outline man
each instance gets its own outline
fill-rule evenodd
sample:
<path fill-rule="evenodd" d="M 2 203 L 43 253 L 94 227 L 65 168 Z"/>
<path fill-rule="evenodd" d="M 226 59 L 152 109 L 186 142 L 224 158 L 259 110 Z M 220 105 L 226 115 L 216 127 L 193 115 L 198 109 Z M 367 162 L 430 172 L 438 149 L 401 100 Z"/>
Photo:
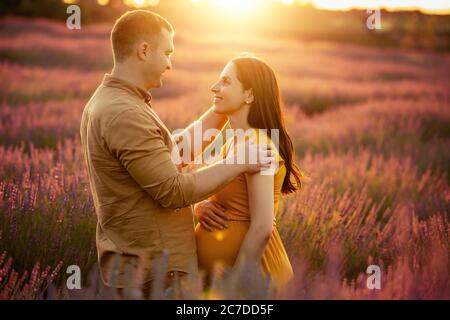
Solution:
<path fill-rule="evenodd" d="M 152 266 L 164 251 L 168 253 L 168 266 L 167 285 L 176 277 L 198 272 L 192 209 L 191 205 L 218 191 L 242 172 L 256 172 L 270 165 L 272 153 L 269 146 L 259 151 L 258 156 L 261 160 L 256 164 L 227 164 L 219 162 L 195 172 L 185 173 L 172 161 L 171 154 L 176 145 L 171 134 L 151 106 L 151 96 L 147 90 L 162 86 L 162 75 L 171 68 L 171 55 L 174 50 L 173 40 L 174 32 L 169 22 L 162 17 L 149 11 L 135 10 L 126 13 L 116 21 L 111 34 L 114 63 L 112 73 L 106 75 L 84 109 L 80 130 L 82 146 L 87 166 L 91 190 L 98 220 L 96 238 L 100 271 L 103 282 L 108 286 L 118 288 L 119 296 L 125 287 L 132 285 L 127 275 L 127 270 L 140 270 L 143 277 L 142 292 L 145 298 L 149 297 L 153 278 Z M 204 129 L 222 129 L 226 123 L 226 117 L 218 115 L 210 109 L 199 119 Z M 202 146 L 200 152 L 212 141 L 207 141 Z M 194 131 L 194 123 L 185 130 Z M 196 156 L 192 151 L 192 158 Z"/>

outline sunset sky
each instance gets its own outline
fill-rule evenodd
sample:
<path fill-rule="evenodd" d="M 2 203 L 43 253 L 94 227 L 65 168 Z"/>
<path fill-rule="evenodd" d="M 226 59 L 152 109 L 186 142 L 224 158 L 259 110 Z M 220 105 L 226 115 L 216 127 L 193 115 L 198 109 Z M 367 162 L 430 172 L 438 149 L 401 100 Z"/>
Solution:
<path fill-rule="evenodd" d="M 342 10 L 371 8 L 378 7 L 393 11 L 400 10 L 419 10 L 426 13 L 441 14 L 450 14 L 450 1 L 446 0 L 186 0 L 198 5 L 210 5 L 217 6 L 240 12 L 245 12 L 258 9 L 269 2 L 279 2 L 287 6 L 294 5 L 311 4 L 315 7 L 320 9 L 335 10 Z M 131 7 L 141 7 L 156 6 L 161 2 L 170 0 L 122 0 L 125 4 Z M 101 5 L 108 5 L 111 0 L 96 0 Z M 66 3 L 77 3 L 77 0 L 61 0 Z"/>
<path fill-rule="evenodd" d="M 442 0 L 437 0 L 433 1 L 427 0 L 312 0 L 313 4 L 318 8 L 331 9 L 340 9 L 338 10 L 355 8 L 380 7 L 396 10 L 404 10 L 419 9 L 425 12 L 434 13 L 441 13 L 446 14 L 450 13 L 450 1 Z"/>

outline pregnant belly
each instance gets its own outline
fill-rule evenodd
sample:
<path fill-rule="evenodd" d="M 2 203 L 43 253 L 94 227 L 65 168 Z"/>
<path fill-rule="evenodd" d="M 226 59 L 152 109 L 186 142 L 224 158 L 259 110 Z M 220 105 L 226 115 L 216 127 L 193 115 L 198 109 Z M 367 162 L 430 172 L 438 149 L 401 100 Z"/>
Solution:
<path fill-rule="evenodd" d="M 208 231 L 199 224 L 197 224 L 195 231 L 199 269 L 205 271 L 208 277 L 211 275 L 215 264 L 219 263 L 225 266 L 232 266 L 236 260 L 239 250 L 250 225 L 250 221 L 229 221 L 229 227 L 223 230 Z"/>

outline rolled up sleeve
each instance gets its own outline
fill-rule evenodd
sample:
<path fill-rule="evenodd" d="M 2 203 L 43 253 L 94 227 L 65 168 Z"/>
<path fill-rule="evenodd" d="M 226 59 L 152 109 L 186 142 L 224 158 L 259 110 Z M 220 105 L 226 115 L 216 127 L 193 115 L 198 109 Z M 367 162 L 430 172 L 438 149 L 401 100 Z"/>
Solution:
<path fill-rule="evenodd" d="M 158 127 L 153 118 L 138 110 L 131 109 L 122 112 L 111 121 L 104 132 L 104 139 L 109 150 L 120 162 L 138 184 L 156 201 L 163 207 L 175 208 L 179 208 L 187 206 L 193 203 L 195 183 L 195 176 L 191 173 L 180 173 L 172 160 L 170 151 L 164 141 L 162 130 Z"/>

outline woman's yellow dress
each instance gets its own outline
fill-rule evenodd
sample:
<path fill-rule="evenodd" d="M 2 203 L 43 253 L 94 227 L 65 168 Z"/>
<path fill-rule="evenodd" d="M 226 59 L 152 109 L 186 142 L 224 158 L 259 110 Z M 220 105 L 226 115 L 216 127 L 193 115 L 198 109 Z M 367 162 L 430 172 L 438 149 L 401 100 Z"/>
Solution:
<path fill-rule="evenodd" d="M 208 278 L 212 275 L 215 264 L 220 263 L 224 266 L 233 266 L 238 254 L 239 250 L 250 225 L 250 217 L 248 201 L 247 187 L 245 175 L 241 174 L 218 193 L 209 198 L 209 200 L 218 202 L 227 209 L 225 213 L 231 218 L 228 224 L 228 228 L 221 230 L 207 231 L 199 222 L 196 226 L 195 233 L 196 237 L 199 269 L 204 271 Z M 271 237 L 267 244 L 261 260 L 261 265 L 263 273 L 270 275 L 276 287 L 281 288 L 292 278 L 293 274 L 292 267 L 276 227 L 276 221 L 282 185 L 286 174 L 286 169 L 284 165 L 284 161 L 275 148 L 276 158 L 278 162 L 278 168 L 274 176 L 274 225 Z M 221 149 L 221 156 L 225 157 L 229 149 L 237 150 L 233 147 L 232 138 Z M 260 139 L 262 133 L 267 142 L 272 143 L 265 133 L 256 130 L 257 141 L 265 141 Z"/>

